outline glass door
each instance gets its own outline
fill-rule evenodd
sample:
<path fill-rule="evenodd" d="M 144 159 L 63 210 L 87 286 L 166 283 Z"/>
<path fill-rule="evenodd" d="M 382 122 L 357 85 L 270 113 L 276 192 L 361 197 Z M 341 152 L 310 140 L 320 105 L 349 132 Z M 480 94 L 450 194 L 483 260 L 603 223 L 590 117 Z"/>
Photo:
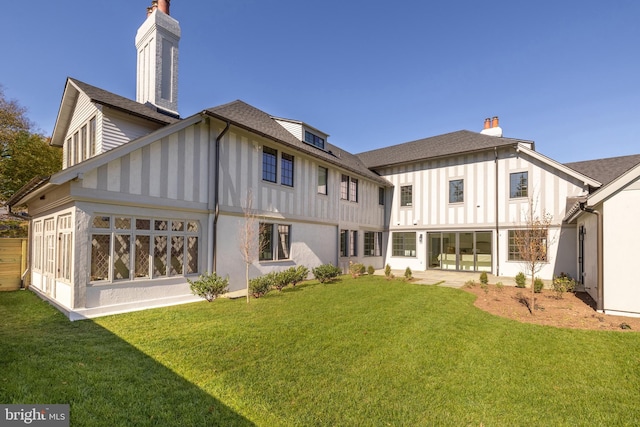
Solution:
<path fill-rule="evenodd" d="M 476 232 L 475 235 L 476 270 L 476 271 L 480 271 L 491 272 L 492 268 L 492 232 Z"/>

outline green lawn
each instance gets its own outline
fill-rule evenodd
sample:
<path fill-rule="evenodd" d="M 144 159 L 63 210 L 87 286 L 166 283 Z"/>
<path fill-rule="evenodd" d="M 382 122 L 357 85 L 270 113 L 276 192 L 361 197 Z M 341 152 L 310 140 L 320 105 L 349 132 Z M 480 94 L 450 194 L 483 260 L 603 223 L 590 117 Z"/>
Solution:
<path fill-rule="evenodd" d="M 72 323 L 30 292 L 0 293 L 0 403 L 71 403 L 72 425 L 150 425 L 369 426 L 460 425 L 491 426 L 534 425 L 640 425 L 640 335 L 636 333 L 565 330 L 519 323 L 492 316 L 473 307 L 473 296 L 460 290 L 387 281 L 381 277 L 352 279 L 344 278 L 341 282 L 323 285 L 312 282 L 247 303 L 244 299 L 197 303 Z"/>

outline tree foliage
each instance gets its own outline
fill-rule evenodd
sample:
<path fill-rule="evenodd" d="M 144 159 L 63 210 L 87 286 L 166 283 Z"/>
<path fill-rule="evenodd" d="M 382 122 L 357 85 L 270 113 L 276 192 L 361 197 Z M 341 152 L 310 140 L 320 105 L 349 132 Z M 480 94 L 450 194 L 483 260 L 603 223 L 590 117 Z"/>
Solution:
<path fill-rule="evenodd" d="M 62 162 L 62 154 L 60 149 L 49 145 L 47 139 L 41 135 L 31 131 L 32 126 L 26 115 L 26 109 L 13 100 L 6 99 L 2 88 L 0 85 L 0 200 L 6 200 L 34 177 L 50 175 L 60 170 Z"/>

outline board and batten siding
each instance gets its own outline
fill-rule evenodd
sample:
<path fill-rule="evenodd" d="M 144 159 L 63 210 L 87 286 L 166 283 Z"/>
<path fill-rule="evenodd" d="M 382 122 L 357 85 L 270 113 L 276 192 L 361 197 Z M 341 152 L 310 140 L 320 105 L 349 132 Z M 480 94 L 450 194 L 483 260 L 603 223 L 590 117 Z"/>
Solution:
<path fill-rule="evenodd" d="M 122 198 L 132 202 L 137 200 L 142 203 L 147 197 L 155 199 L 159 198 L 176 201 L 193 202 L 191 206 L 206 205 L 208 198 L 208 158 L 209 154 L 208 131 L 206 126 L 194 125 L 136 150 L 84 174 L 81 188 L 113 194 L 112 198 Z"/>
<path fill-rule="evenodd" d="M 246 203 L 247 194 L 251 188 L 253 208 L 263 214 L 276 218 L 286 218 L 323 223 L 335 223 L 346 221 L 374 227 L 384 227 L 384 206 L 377 206 L 379 185 L 368 180 L 325 163 L 307 154 L 237 129 L 232 129 L 223 138 L 221 142 L 220 206 L 222 211 L 229 210 L 238 213 Z M 278 168 L 277 184 L 262 180 L 262 160 L 264 146 L 277 150 Z M 341 174 L 347 174 L 359 180 L 359 203 L 340 201 L 340 180 Z M 280 184 L 281 164 L 282 152 L 294 156 L 294 185 L 291 187 Z M 328 195 L 318 194 L 318 166 L 328 168 Z"/>
<path fill-rule="evenodd" d="M 483 228 L 495 226 L 496 218 L 496 168 L 494 152 L 486 152 L 442 159 L 429 160 L 382 169 L 380 173 L 392 182 L 395 188 L 390 223 L 391 228 L 417 225 L 432 228 Z M 517 155 L 513 150 L 499 152 L 497 196 L 498 194 L 498 221 L 501 226 L 511 226 L 525 221 L 524 213 L 528 210 L 529 198 L 510 198 L 510 174 L 517 172 L 528 172 L 529 196 L 533 198 L 538 212 L 547 212 L 552 215 L 554 224 L 560 223 L 565 214 L 567 197 L 580 195 L 583 191 L 582 182 L 546 164 L 522 154 Z M 464 179 L 464 201 L 460 203 L 449 203 L 449 181 L 457 179 Z M 411 184 L 413 193 L 413 205 L 405 207 L 400 206 L 400 187 Z"/>

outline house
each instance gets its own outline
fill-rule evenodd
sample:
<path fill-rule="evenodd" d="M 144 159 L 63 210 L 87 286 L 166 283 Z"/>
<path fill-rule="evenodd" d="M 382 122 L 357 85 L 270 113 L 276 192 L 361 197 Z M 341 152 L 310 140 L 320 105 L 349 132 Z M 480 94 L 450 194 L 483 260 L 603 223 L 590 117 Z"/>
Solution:
<path fill-rule="evenodd" d="M 601 240 L 581 239 L 597 228 L 594 212 L 630 202 L 639 172 L 631 164 L 636 158 L 621 162 L 613 177 L 598 173 L 604 162 L 563 165 L 538 153 L 532 141 L 503 137 L 497 118 L 487 119 L 482 132 L 459 131 L 378 149 L 355 155 L 329 143 L 328 134 L 302 121 L 273 116 L 240 100 L 206 109 L 184 119 L 178 114 L 177 67 L 180 25 L 170 14 L 168 0 L 154 1 L 136 37 L 138 62 L 136 102 L 72 78 L 67 79 L 51 143 L 64 148 L 63 169 L 50 177 L 37 177 L 13 196 L 8 205 L 27 205 L 31 221 L 31 288 L 74 319 L 198 300 L 191 294 L 187 280 L 210 271 L 230 278 L 230 297 L 245 293 L 245 267 L 238 241 L 246 222 L 245 209 L 249 202 L 260 218 L 256 229 L 265 245 L 250 265 L 250 277 L 299 265 L 313 267 L 329 262 L 346 270 L 352 261 L 379 269 L 388 264 L 395 269 L 481 271 L 512 277 L 524 268 L 513 235 L 522 228 L 527 215 L 552 214 L 553 221 L 546 240 L 547 254 L 540 276 L 548 280 L 562 271 L 584 279 L 585 287 L 604 304 L 601 309 L 640 314 L 640 304 L 606 305 L 629 296 L 628 282 L 605 288 L 604 299 L 599 297 L 603 281 L 595 279 L 595 270 L 614 280 L 617 266 L 613 259 L 598 270 L 596 247 L 612 250 L 622 238 L 614 230 Z M 620 224 L 620 216 L 611 215 L 609 224 Z"/>

